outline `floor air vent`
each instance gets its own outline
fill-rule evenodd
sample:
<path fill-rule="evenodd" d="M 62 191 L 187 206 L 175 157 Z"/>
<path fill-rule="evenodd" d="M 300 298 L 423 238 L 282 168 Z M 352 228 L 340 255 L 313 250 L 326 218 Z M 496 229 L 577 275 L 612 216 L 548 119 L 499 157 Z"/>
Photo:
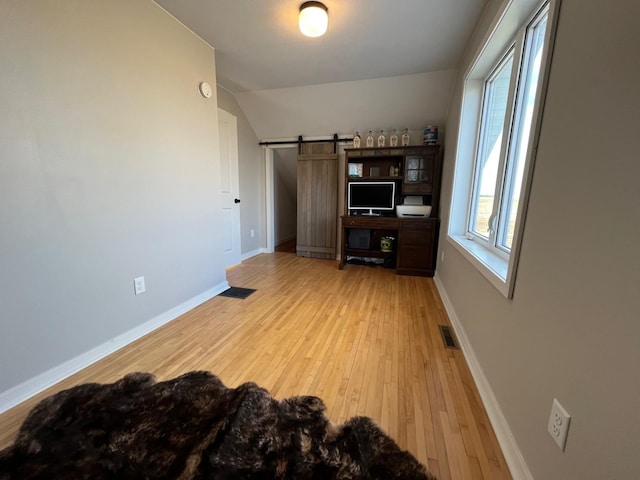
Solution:
<path fill-rule="evenodd" d="M 217 295 L 220 296 L 240 299 L 244 299 L 256 291 L 255 289 L 251 289 L 238 287 L 230 287 L 230 288 Z"/>
<path fill-rule="evenodd" d="M 451 327 L 447 326 L 440 325 L 439 327 L 445 348 L 457 349 L 459 348 L 456 341 Z"/>

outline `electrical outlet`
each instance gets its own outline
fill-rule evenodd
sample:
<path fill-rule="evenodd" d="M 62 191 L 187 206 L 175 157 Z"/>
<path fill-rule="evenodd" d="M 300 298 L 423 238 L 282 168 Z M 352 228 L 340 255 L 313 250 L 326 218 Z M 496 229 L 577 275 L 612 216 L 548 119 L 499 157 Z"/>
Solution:
<path fill-rule="evenodd" d="M 251 228 L 250 233 L 251 238 L 254 238 L 255 236 L 255 232 L 253 228 L 252 230 Z"/>
<path fill-rule="evenodd" d="M 565 449 L 571 417 L 562 406 L 557 399 L 554 398 L 547 429 L 549 433 L 562 451 Z"/>
<path fill-rule="evenodd" d="M 139 295 L 145 292 L 146 291 L 145 282 L 144 276 L 140 277 L 134 278 L 134 291 L 135 295 Z"/>

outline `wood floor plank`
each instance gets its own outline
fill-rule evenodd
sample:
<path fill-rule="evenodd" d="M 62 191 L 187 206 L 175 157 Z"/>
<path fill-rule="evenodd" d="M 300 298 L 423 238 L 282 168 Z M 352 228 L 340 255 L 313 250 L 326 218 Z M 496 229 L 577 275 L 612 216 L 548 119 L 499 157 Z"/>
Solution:
<path fill-rule="evenodd" d="M 289 253 L 257 255 L 226 272 L 230 285 L 256 289 L 246 300 L 215 297 L 175 320 L 8 411 L 0 415 L 0 449 L 9 445 L 14 439 L 20 424 L 33 406 L 47 395 L 84 382 L 112 382 L 132 371 L 147 371 L 164 380 L 192 370 L 210 370 L 231 388 L 250 380 L 267 389 L 278 399 L 296 395 L 315 395 L 321 397 L 327 406 L 327 416 L 337 424 L 355 415 L 369 415 L 404 448 L 409 450 L 441 479 L 511 479 L 508 469 L 461 351 L 444 348 L 438 326 L 450 324 L 433 280 L 428 278 L 395 275 L 395 270 L 350 265 L 340 272 L 335 261 L 301 258 Z"/>

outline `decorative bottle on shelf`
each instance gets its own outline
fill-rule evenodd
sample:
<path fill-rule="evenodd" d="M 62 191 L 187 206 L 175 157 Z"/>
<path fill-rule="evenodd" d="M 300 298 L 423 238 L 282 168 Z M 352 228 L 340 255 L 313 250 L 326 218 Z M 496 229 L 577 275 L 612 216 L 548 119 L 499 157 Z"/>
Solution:
<path fill-rule="evenodd" d="M 438 126 L 431 125 L 426 127 L 424 131 L 424 135 L 423 140 L 424 145 L 433 145 L 437 144 L 438 136 Z"/>
<path fill-rule="evenodd" d="M 392 134 L 390 137 L 390 146 L 392 147 L 396 147 L 398 144 L 398 140 L 397 129 L 394 129 Z"/>
<path fill-rule="evenodd" d="M 356 133 L 354 137 L 353 138 L 353 148 L 360 148 L 361 144 L 361 138 L 358 131 L 356 131 Z"/>
<path fill-rule="evenodd" d="M 374 138 L 371 130 L 370 129 L 366 140 L 366 145 L 368 148 L 372 148 L 374 145 Z"/>
<path fill-rule="evenodd" d="M 409 129 L 407 128 L 406 127 L 402 136 L 402 145 L 405 146 L 409 145 L 410 140 Z"/>
<path fill-rule="evenodd" d="M 383 130 L 380 130 L 380 133 L 377 139 L 377 146 L 380 147 L 384 147 L 385 145 L 385 141 L 386 141 Z"/>
<path fill-rule="evenodd" d="M 392 164 L 389 168 L 389 176 L 395 176 L 395 168 Z"/>

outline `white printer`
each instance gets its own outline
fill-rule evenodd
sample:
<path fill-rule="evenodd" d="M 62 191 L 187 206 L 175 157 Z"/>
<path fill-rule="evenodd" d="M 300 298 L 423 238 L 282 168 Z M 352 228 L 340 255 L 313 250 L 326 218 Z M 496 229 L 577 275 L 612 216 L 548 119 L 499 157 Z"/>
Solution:
<path fill-rule="evenodd" d="M 404 198 L 404 203 L 400 205 L 396 205 L 396 213 L 398 217 L 405 218 L 424 218 L 429 217 L 432 207 L 429 205 L 422 205 L 422 196 L 408 196 Z"/>

